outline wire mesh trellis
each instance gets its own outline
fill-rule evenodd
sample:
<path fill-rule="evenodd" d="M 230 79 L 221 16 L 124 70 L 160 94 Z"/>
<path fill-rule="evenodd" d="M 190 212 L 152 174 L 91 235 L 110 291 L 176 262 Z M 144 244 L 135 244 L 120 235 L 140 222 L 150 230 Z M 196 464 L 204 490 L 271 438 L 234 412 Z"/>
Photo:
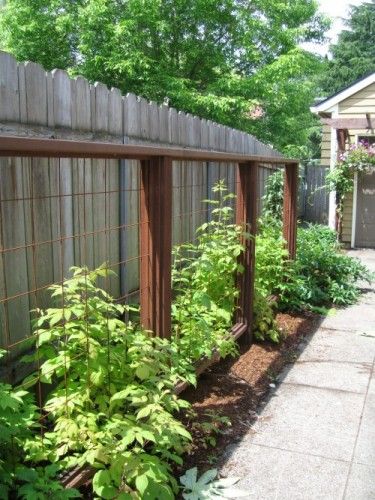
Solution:
<path fill-rule="evenodd" d="M 140 224 L 139 215 L 139 164 L 135 162 L 122 162 L 111 160 L 18 158 L 0 159 L 1 190 L 0 195 L 0 305 L 1 347 L 8 352 L 6 360 L 1 366 L 1 378 L 17 382 L 27 373 L 27 367 L 18 361 L 20 356 L 29 349 L 29 339 L 32 334 L 31 321 L 37 309 L 44 309 L 53 305 L 48 288 L 53 284 L 63 285 L 70 275 L 69 268 L 74 265 L 93 269 L 105 263 L 117 275 L 101 279 L 99 285 L 118 301 L 124 303 L 136 301 L 139 293 L 139 263 L 140 259 L 138 237 Z"/>

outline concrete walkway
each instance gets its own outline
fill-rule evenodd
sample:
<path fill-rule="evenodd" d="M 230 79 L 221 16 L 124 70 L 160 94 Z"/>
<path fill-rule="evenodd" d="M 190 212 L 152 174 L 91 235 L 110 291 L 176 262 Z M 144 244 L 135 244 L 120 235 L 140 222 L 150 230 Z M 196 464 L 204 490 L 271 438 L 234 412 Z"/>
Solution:
<path fill-rule="evenodd" d="M 241 477 L 239 487 L 249 492 L 248 499 L 325 499 L 329 500 L 344 499 L 356 500 L 375 499 L 375 286 L 364 294 L 358 304 L 339 311 L 335 316 L 327 317 L 312 338 L 301 347 L 301 353 L 296 363 L 282 374 L 269 400 L 256 423 L 238 444 L 229 449 L 226 463 L 221 472 L 225 475 Z M 351 252 L 375 271 L 375 250 L 361 250 Z"/>

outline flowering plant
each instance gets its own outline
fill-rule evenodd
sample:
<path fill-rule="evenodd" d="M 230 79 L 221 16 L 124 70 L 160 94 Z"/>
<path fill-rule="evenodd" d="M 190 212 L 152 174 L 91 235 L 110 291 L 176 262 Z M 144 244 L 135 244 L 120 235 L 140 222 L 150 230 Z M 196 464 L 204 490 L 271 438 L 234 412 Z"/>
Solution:
<path fill-rule="evenodd" d="M 351 145 L 349 149 L 341 154 L 338 161 L 335 166 L 327 175 L 328 190 L 332 191 L 336 191 L 340 198 L 344 197 L 346 193 L 353 191 L 353 184 L 354 172 L 361 172 L 366 171 L 370 168 L 375 166 L 375 145 L 371 145 L 365 141 L 361 141 L 358 145 L 356 144 Z"/>
<path fill-rule="evenodd" d="M 352 144 L 347 151 L 341 153 L 335 167 L 328 172 L 326 178 L 326 188 L 330 191 L 335 191 L 337 199 L 337 213 L 340 221 L 342 220 L 343 206 L 345 195 L 353 191 L 354 183 L 354 172 L 363 172 L 375 167 L 375 144 L 372 145 L 362 140 L 359 144 Z"/>

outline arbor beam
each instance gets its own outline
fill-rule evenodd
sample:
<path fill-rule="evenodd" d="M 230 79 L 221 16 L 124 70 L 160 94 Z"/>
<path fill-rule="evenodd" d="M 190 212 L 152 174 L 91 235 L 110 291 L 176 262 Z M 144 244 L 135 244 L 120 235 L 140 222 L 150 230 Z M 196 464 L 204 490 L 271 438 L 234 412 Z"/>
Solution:
<path fill-rule="evenodd" d="M 283 216 L 283 236 L 286 242 L 289 259 L 295 259 L 296 253 L 297 220 L 298 181 L 298 172 L 299 164 L 295 163 L 285 166 L 284 185 Z"/>
<path fill-rule="evenodd" d="M 141 161 L 140 215 L 140 313 L 141 323 L 144 328 L 152 331 L 154 335 L 162 337 L 170 337 L 171 333 L 171 262 L 172 240 L 172 160 L 164 156 Z"/>
<path fill-rule="evenodd" d="M 237 169 L 236 192 L 236 224 L 241 225 L 245 231 L 252 235 L 251 239 L 244 238 L 245 252 L 241 255 L 240 261 L 244 268 L 244 272 L 237 277 L 237 281 L 239 289 L 238 308 L 236 322 L 247 325 L 247 339 L 250 344 L 252 337 L 254 290 L 255 272 L 255 241 L 257 217 L 257 207 L 258 171 L 259 163 L 255 161 L 238 164 Z"/>

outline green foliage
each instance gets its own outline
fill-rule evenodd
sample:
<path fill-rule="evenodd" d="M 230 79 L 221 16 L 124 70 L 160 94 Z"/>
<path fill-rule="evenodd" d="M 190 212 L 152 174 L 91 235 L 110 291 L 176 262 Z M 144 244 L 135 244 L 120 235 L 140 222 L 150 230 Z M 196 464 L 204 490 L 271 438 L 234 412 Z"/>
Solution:
<path fill-rule="evenodd" d="M 63 459 L 67 467 L 89 464 L 98 469 L 93 482 L 94 490 L 101 498 L 117 498 L 119 489 L 123 494 L 137 490 L 139 498 L 172 498 L 177 485 L 171 474 L 169 460 L 181 463 L 180 457 L 190 436 L 181 423 L 173 417 L 174 413 L 187 406 L 186 402 L 176 397 L 173 390 L 177 378 L 171 367 L 177 361 L 174 349 L 167 340 L 156 338 L 120 318 L 129 308 L 115 303 L 107 293 L 96 286 L 97 279 L 108 275 L 109 271 L 103 266 L 90 273 L 87 269 L 73 268 L 74 275 L 62 285 L 55 285 L 50 288 L 52 295 L 61 306 L 40 311 L 34 326 L 38 359 L 41 363 L 40 373 L 30 376 L 26 382 L 32 385 L 38 378 L 42 382 L 54 385 L 43 407 L 50 417 L 50 426 L 43 439 L 44 454 L 41 458 L 54 461 Z"/>
<path fill-rule="evenodd" d="M 282 233 L 282 226 L 280 221 L 276 221 L 271 219 L 260 221 L 260 228 L 256 240 L 256 252 L 255 289 L 258 294 L 266 298 L 275 293 L 281 283 L 285 280 L 286 270 L 285 263 L 288 255 Z"/>
<path fill-rule="evenodd" d="M 214 348 L 223 356 L 236 353 L 236 344 L 228 333 L 232 324 L 238 293 L 235 280 L 236 273 L 241 273 L 243 269 L 238 258 L 245 248 L 240 238 L 250 237 L 241 227 L 233 223 L 233 209 L 230 204 L 234 195 L 226 193 L 227 189 L 221 180 L 213 189 L 214 194 L 219 195 L 217 200 L 204 200 L 213 207 L 211 220 L 197 229 L 197 242 L 182 245 L 174 248 L 174 262 L 172 272 L 172 281 L 176 296 L 173 304 L 172 313 L 174 328 L 174 339 L 184 357 L 195 361 L 205 356 L 210 357 Z"/>
<path fill-rule="evenodd" d="M 65 489 L 61 484 L 56 477 L 61 468 L 60 464 L 51 464 L 43 467 L 28 468 L 24 466 L 18 467 L 16 471 L 16 478 L 21 484 L 17 489 L 18 498 L 26 500 L 44 500 L 49 497 L 58 500 L 64 500 L 72 498 L 80 498 L 81 496 L 77 490 L 73 489 Z"/>
<path fill-rule="evenodd" d="M 266 193 L 263 198 L 263 211 L 262 216 L 266 219 L 272 219 L 281 220 L 282 216 L 283 204 L 284 173 L 282 170 L 278 170 L 268 177 L 266 181 L 265 188 Z"/>
<path fill-rule="evenodd" d="M 26 390 L 14 389 L 8 384 L 0 382 L 0 499 L 17 498 L 28 500 L 43 500 L 50 495 L 59 500 L 79 497 L 78 491 L 71 489 L 64 489 L 56 479 L 56 475 L 60 468 L 60 463 L 44 467 L 36 467 L 28 461 L 28 451 L 34 438 L 33 434 L 39 429 L 37 409 L 32 397 Z M 5 355 L 5 351 L 0 350 L 0 359 Z"/>
<path fill-rule="evenodd" d="M 233 498 L 238 498 L 248 496 L 248 493 L 233 487 L 239 480 L 239 478 L 230 478 L 216 479 L 218 472 L 216 469 L 211 469 L 207 471 L 199 478 L 197 476 L 198 471 L 196 467 L 188 470 L 184 475 L 180 477 L 180 481 L 183 487 L 182 497 L 186 500 L 199 500 Z"/>
<path fill-rule="evenodd" d="M 270 340 L 276 343 L 280 342 L 280 334 L 275 319 L 275 313 L 272 302 L 262 295 L 257 291 L 254 298 L 254 314 L 253 333 L 256 340 L 261 341 Z"/>
<path fill-rule="evenodd" d="M 230 427 L 231 425 L 230 419 L 226 416 L 220 415 L 216 411 L 212 410 L 208 410 L 202 415 L 208 420 L 193 422 L 191 427 L 194 431 L 194 446 L 200 446 L 204 448 L 212 447 L 216 447 L 216 440 L 217 436 L 223 433 L 223 427 Z M 194 415 L 196 418 L 197 414 Z"/>
<path fill-rule="evenodd" d="M 298 227 L 297 238 L 297 253 L 295 261 L 286 261 L 280 229 L 275 222 L 274 228 L 265 225 L 259 238 L 261 242 L 257 249 L 256 266 L 256 279 L 262 292 L 276 295 L 278 299 L 278 307 L 283 310 L 300 310 L 307 309 L 319 311 L 330 304 L 346 305 L 356 302 L 360 292 L 356 284 L 358 280 L 371 280 L 372 276 L 364 265 L 357 259 L 348 256 L 343 253 L 337 240 L 336 233 L 325 226 L 311 224 L 306 227 Z M 274 259 L 267 254 L 273 251 Z"/>
<path fill-rule="evenodd" d="M 335 232 L 325 226 L 310 224 L 305 227 L 299 227 L 297 233 L 297 253 L 295 261 L 288 261 L 279 221 L 270 219 L 261 223 L 256 247 L 255 302 L 255 330 L 260 330 L 259 325 L 262 320 L 262 315 L 269 320 L 269 331 L 262 322 L 264 332 L 272 332 L 274 328 L 271 323 L 271 317 L 270 305 L 264 300 L 274 294 L 277 298 L 278 308 L 282 310 L 299 310 L 310 309 L 318 312 L 332 304 L 343 305 L 348 305 L 357 301 L 360 291 L 356 284 L 358 280 L 370 280 L 374 277 L 359 260 L 348 256 L 342 251 Z"/>
<path fill-rule="evenodd" d="M 20 60 L 28 59 L 43 64 L 48 70 L 57 67 L 69 70 L 71 74 L 81 74 L 91 81 L 98 80 L 127 92 L 132 92 L 158 102 L 166 100 L 176 108 L 250 132 L 280 148 L 291 146 L 305 149 L 307 141 L 318 120 L 310 114 L 308 106 L 315 94 L 313 78 L 322 66 L 319 59 L 299 47 L 302 42 L 320 41 L 328 24 L 319 12 L 316 0 L 297 0 L 286 2 L 275 0 L 245 2 L 237 0 L 78 0 L 8 0 L 0 12 L 0 46 L 13 53 Z"/>
<path fill-rule="evenodd" d="M 291 307 L 299 299 L 301 303 L 311 307 L 331 304 L 346 305 L 353 303 L 358 299 L 359 291 L 355 283 L 359 280 L 370 280 L 371 276 L 366 267 L 357 259 L 348 256 L 343 253 L 337 240 L 336 233 L 325 226 L 311 224 L 306 228 L 299 228 L 297 238 L 297 257 L 292 269 L 296 277 L 294 285 L 291 289 L 292 293 L 288 298 L 289 290 L 285 290 L 283 300 L 285 306 Z M 294 286 L 299 291 L 299 297 L 294 297 Z"/>
<path fill-rule="evenodd" d="M 332 55 L 332 59 L 326 63 L 326 70 L 322 74 L 320 84 L 325 92 L 329 95 L 345 88 L 353 83 L 358 79 L 363 77 L 375 71 L 375 4 L 374 0 L 370 0 L 362 3 L 361 5 L 351 7 L 349 18 L 345 22 L 347 28 L 340 32 L 337 43 L 329 48 Z"/>
<path fill-rule="evenodd" d="M 341 154 L 339 159 L 334 168 L 327 173 L 327 186 L 328 190 L 337 192 L 339 196 L 343 197 L 344 196 L 353 190 L 353 178 L 355 172 L 365 172 L 371 168 L 375 167 L 375 150 L 374 146 L 362 142 L 359 145 L 353 144 L 349 150 Z"/>
<path fill-rule="evenodd" d="M 282 236 L 281 215 L 278 210 L 274 211 L 273 208 L 278 206 L 278 204 L 269 202 L 274 199 L 279 200 L 278 196 L 280 189 L 279 172 L 277 172 L 268 179 L 276 178 L 276 182 L 271 182 L 271 190 L 275 185 L 275 196 L 273 197 L 272 190 L 266 192 L 271 194 L 266 203 L 266 218 L 259 220 L 259 233 L 256 238 L 255 281 L 254 314 L 254 319 L 253 328 L 255 339 L 260 341 L 269 340 L 277 343 L 280 339 L 280 333 L 276 325 L 274 304 L 270 301 L 270 297 L 278 292 L 286 278 L 288 270 L 286 263 L 287 253 L 285 243 Z M 278 214 L 276 218 L 271 217 L 273 213 Z"/>

